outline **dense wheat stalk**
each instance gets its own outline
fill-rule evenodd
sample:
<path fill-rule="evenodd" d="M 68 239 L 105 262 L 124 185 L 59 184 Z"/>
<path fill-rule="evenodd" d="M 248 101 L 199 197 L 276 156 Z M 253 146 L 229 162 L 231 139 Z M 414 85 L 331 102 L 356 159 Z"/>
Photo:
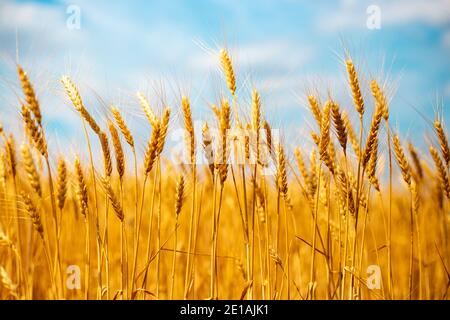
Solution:
<path fill-rule="evenodd" d="M 17 66 L 19 126 L 11 121 L 0 124 L 0 299 L 309 299 L 448 299 L 448 210 L 450 202 L 450 154 L 444 114 L 435 116 L 431 122 L 432 139 L 426 139 L 430 152 L 423 150 L 413 134 L 405 152 L 398 134 L 391 134 L 389 122 L 389 84 L 372 80 L 366 89 L 352 60 L 345 61 L 352 106 L 334 99 L 333 88 L 327 88 L 326 96 L 319 86 L 306 96 L 313 126 L 301 122 L 297 127 L 306 127 L 310 134 L 291 135 L 283 118 L 278 124 L 267 120 L 277 117 L 277 112 L 267 99 L 267 114 L 263 112 L 262 95 L 255 89 L 238 96 L 235 70 L 229 52 L 222 49 L 218 57 L 226 89 L 218 105 L 206 103 L 213 112 L 205 114 L 200 103 L 191 103 L 188 97 L 182 96 L 177 107 L 172 109 L 165 105 L 157 110 L 143 94 L 138 93 L 138 100 L 149 129 L 140 131 L 132 118 L 128 124 L 117 107 L 91 109 L 105 111 L 98 119 L 86 108 L 76 85 L 65 75 L 61 80 L 65 92 L 81 121 L 85 142 L 74 137 L 70 146 L 59 136 L 61 151 L 54 153 L 54 125 L 46 121 L 47 106 L 41 101 L 22 66 Z M 193 124 L 197 116 L 204 120 L 200 133 Z M 170 138 L 181 129 L 185 135 L 180 142 Z M 371 273 L 373 266 L 378 266 L 382 274 Z M 392 156 L 400 169 L 393 169 Z M 147 143 L 142 143 L 140 137 L 148 137 Z M 360 121 L 354 128 L 351 120 Z"/>

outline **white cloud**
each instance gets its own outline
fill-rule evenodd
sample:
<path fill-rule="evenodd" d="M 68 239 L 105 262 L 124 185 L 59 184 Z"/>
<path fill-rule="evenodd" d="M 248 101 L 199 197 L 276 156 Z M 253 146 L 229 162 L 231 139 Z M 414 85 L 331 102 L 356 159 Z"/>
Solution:
<path fill-rule="evenodd" d="M 0 6 L 0 25 L 3 30 L 13 31 L 17 28 L 24 30 L 31 31 L 35 30 L 35 28 L 43 25 L 47 22 L 58 20 L 57 12 L 53 6 L 49 6 L 33 3 L 18 3 L 10 1 L 5 1 Z"/>
<path fill-rule="evenodd" d="M 251 66 L 252 69 L 263 68 L 275 68 L 281 71 L 291 70 L 303 65 L 312 57 L 313 52 L 313 48 L 309 46 L 291 43 L 287 41 L 273 40 L 248 44 L 235 47 L 230 49 L 230 53 L 232 57 L 234 65 L 238 67 L 246 67 Z M 191 68 L 204 70 L 211 70 L 219 66 L 218 54 L 218 50 L 213 50 L 213 52 L 206 52 L 193 56 L 189 62 Z"/>
<path fill-rule="evenodd" d="M 335 31 L 336 28 L 341 29 L 356 27 L 362 28 L 366 28 L 366 20 L 368 17 L 366 10 L 369 5 L 375 5 L 379 7 L 381 11 L 381 26 L 386 25 L 396 25 L 420 22 L 431 25 L 442 26 L 450 21 L 450 0 L 437 0 L 433 1 L 419 0 L 380 1 L 369 2 L 361 1 L 343 0 L 337 9 L 328 13 L 323 15 L 323 19 L 319 19 L 319 27 L 323 30 Z"/>

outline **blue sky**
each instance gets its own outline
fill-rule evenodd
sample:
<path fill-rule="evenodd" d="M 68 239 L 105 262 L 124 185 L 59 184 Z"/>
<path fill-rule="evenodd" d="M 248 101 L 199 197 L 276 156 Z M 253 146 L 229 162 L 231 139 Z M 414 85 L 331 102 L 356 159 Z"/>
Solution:
<path fill-rule="evenodd" d="M 235 2 L 223 0 L 197 1 L 88 1 L 46 1 L 2 0 L 0 4 L 0 118 L 11 130 L 16 130 L 18 86 L 14 68 L 17 47 L 20 63 L 25 67 L 34 82 L 46 116 L 48 126 L 59 145 L 67 141 L 74 144 L 79 133 L 79 124 L 64 95 L 59 80 L 62 74 L 69 74 L 80 86 L 88 108 L 98 117 L 104 116 L 104 106 L 113 103 L 121 107 L 143 139 L 147 136 L 144 121 L 131 119 L 141 114 L 135 96 L 136 91 L 143 91 L 156 107 L 164 102 L 177 108 L 180 94 L 190 94 L 195 117 L 200 120 L 209 118 L 207 103 L 213 102 L 225 89 L 216 54 L 225 45 L 232 54 L 236 69 L 240 100 L 243 105 L 248 102 L 250 87 L 256 87 L 261 93 L 267 118 L 295 142 L 311 129 L 312 122 L 306 109 L 305 94 L 318 91 L 324 101 L 329 93 L 343 105 L 351 108 L 350 94 L 347 87 L 343 59 L 347 51 L 357 64 L 364 88 L 373 77 L 386 84 L 391 96 L 391 117 L 393 125 L 405 138 L 426 141 L 426 134 L 431 131 L 420 114 L 432 119 L 438 109 L 446 123 L 450 123 L 450 0 L 345 1 L 243 1 Z M 366 11 L 369 5 L 377 5 L 381 14 L 381 29 L 369 30 L 365 24 L 369 16 Z M 71 30 L 67 26 L 69 4 L 80 8 L 80 29 Z"/>

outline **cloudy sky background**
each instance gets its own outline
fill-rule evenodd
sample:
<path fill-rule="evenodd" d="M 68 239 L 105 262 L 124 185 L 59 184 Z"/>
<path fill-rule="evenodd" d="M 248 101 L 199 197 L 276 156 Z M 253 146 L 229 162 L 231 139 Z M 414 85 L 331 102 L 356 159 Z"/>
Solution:
<path fill-rule="evenodd" d="M 29 73 L 38 93 L 53 143 L 63 151 L 69 147 L 76 150 L 80 135 L 79 120 L 65 97 L 59 81 L 61 75 L 68 74 L 80 87 L 88 109 L 98 118 L 106 116 L 106 107 L 114 103 L 122 109 L 136 134 L 144 141 L 149 133 L 135 97 L 137 90 L 145 93 L 156 108 L 166 103 L 179 110 L 180 93 L 191 97 L 195 117 L 198 121 L 212 118 L 207 103 L 215 102 L 226 89 L 219 67 L 217 52 L 222 47 L 228 47 L 235 64 L 239 99 L 244 107 L 249 101 L 249 90 L 255 86 L 261 93 L 266 115 L 275 127 L 282 129 L 282 134 L 291 145 L 304 141 L 313 124 L 306 107 L 305 98 L 308 93 L 318 92 L 324 100 L 330 95 L 347 108 L 352 108 L 343 59 L 349 53 L 358 66 L 363 87 L 373 78 L 385 83 L 391 98 L 391 116 L 393 127 L 401 132 L 402 138 L 414 140 L 421 144 L 432 130 L 423 118 L 432 119 L 437 110 L 449 126 L 450 120 L 450 0 L 344 1 L 305 1 L 295 0 L 234 2 L 223 0 L 197 1 L 114 1 L 98 0 L 48 1 L 1 0 L 0 8 L 0 120 L 9 131 L 20 131 L 17 98 L 20 94 L 15 68 L 17 58 Z M 381 11 L 381 30 L 371 30 L 365 25 L 369 15 L 366 11 L 370 5 L 377 5 Z M 80 9 L 80 29 L 67 28 L 68 9 L 71 4 Z M 367 94 L 368 120 L 372 109 L 371 95 Z M 176 111 L 172 126 L 182 124 Z"/>

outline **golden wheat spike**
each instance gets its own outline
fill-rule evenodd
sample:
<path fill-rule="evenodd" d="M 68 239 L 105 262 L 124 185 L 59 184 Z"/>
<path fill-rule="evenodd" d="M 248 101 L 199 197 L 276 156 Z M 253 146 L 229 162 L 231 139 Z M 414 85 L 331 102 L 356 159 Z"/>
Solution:
<path fill-rule="evenodd" d="M 116 123 L 125 139 L 129 145 L 133 148 L 134 148 L 134 139 L 132 134 L 125 122 L 119 110 L 115 107 L 111 107 L 111 110 Z"/>
<path fill-rule="evenodd" d="M 357 157 L 360 158 L 360 152 L 358 139 L 355 132 L 347 113 L 344 110 L 343 114 L 343 118 L 346 129 L 347 129 L 348 137 L 350 141 L 353 150 Z"/>
<path fill-rule="evenodd" d="M 108 128 L 112 139 L 112 143 L 114 148 L 116 163 L 116 169 L 120 179 L 122 180 L 123 177 L 125 172 L 125 158 L 124 153 L 118 132 L 116 128 L 112 122 L 108 120 Z"/>
<path fill-rule="evenodd" d="M 350 85 L 352 93 L 355 106 L 357 111 L 360 115 L 360 117 L 362 117 L 364 113 L 364 103 L 360 88 L 358 77 L 353 63 L 352 60 L 348 59 L 347 61 L 346 59 L 346 66 L 349 78 Z"/>
<path fill-rule="evenodd" d="M 3 192 L 6 190 L 6 186 L 7 176 L 8 176 L 6 163 L 7 163 L 5 151 L 1 150 L 0 153 L 0 188 Z"/>
<path fill-rule="evenodd" d="M 39 175 L 36 168 L 31 152 L 28 146 L 24 142 L 21 146 L 21 151 L 24 167 L 28 177 L 28 181 L 34 190 L 39 196 L 40 197 L 42 197 L 42 192 Z"/>
<path fill-rule="evenodd" d="M 2 286 L 6 289 L 9 295 L 15 298 L 18 298 L 18 292 L 17 294 L 18 285 L 14 284 L 5 268 L 1 266 L 0 267 L 0 282 Z"/>
<path fill-rule="evenodd" d="M 286 164 L 286 160 L 284 152 L 284 149 L 281 144 L 278 144 L 276 149 L 277 157 L 277 185 L 278 189 L 283 197 L 287 197 L 288 188 L 287 177 Z"/>
<path fill-rule="evenodd" d="M 32 221 L 34 227 L 42 239 L 44 239 L 44 229 L 42 224 L 40 215 L 39 214 L 36 207 L 33 203 L 31 199 L 30 195 L 23 192 L 21 192 L 21 196 L 23 200 L 25 208 L 26 213 L 28 214 Z"/>
<path fill-rule="evenodd" d="M 107 196 L 110 201 L 116 216 L 122 222 L 124 218 L 124 214 L 122 206 L 111 186 L 109 181 L 109 177 L 102 177 L 101 182 Z"/>
<path fill-rule="evenodd" d="M 380 108 L 380 112 L 382 113 L 383 118 L 387 121 L 388 121 L 389 115 L 389 110 L 387 100 L 385 96 L 379 86 L 375 79 L 371 81 L 371 86 L 372 94 L 374 97 L 376 101 L 377 107 Z"/>
<path fill-rule="evenodd" d="M 338 104 L 337 103 L 333 103 L 331 109 L 332 116 L 334 125 L 336 130 L 336 134 L 339 142 L 343 150 L 344 154 L 346 154 L 347 138 L 347 131 L 341 112 Z"/>
<path fill-rule="evenodd" d="M 57 180 L 56 185 L 57 193 L 56 191 L 57 199 L 57 203 L 60 210 L 62 210 L 64 206 L 66 198 L 67 192 L 67 184 L 68 180 L 67 173 L 67 168 L 65 160 L 61 157 L 58 161 L 57 170 Z"/>
<path fill-rule="evenodd" d="M 310 109 L 313 116 L 316 121 L 318 126 L 321 127 L 321 121 L 322 117 L 321 110 L 319 104 L 319 103 L 316 97 L 312 95 L 310 95 L 307 97 Z"/>
<path fill-rule="evenodd" d="M 408 150 L 411 156 L 415 169 L 417 175 L 419 179 L 422 179 L 423 177 L 423 168 L 420 160 L 419 155 L 413 144 L 410 141 L 408 144 Z"/>
<path fill-rule="evenodd" d="M 13 242 L 4 231 L 0 229 L 0 246 L 2 247 L 6 247 L 11 248 L 14 252 L 15 250 L 15 246 Z"/>
<path fill-rule="evenodd" d="M 218 168 L 221 185 L 223 185 L 227 179 L 228 169 L 228 135 L 227 133 L 230 128 L 230 114 L 231 114 L 229 105 L 227 99 L 222 99 L 221 111 L 221 115 L 219 127 L 220 141 L 220 152 L 217 154 L 219 155 Z"/>
<path fill-rule="evenodd" d="M 191 109 L 189 100 L 186 96 L 182 96 L 181 103 L 184 118 L 184 122 L 186 133 L 185 137 L 186 141 L 186 149 L 187 149 L 190 161 L 191 164 L 195 164 L 195 142 L 194 127 L 192 117 Z"/>
<path fill-rule="evenodd" d="M 145 173 L 148 174 L 150 173 L 152 169 L 157 156 L 157 151 L 158 143 L 160 135 L 160 125 L 158 122 L 153 128 L 152 133 L 145 152 L 144 159 L 144 165 Z"/>
<path fill-rule="evenodd" d="M 87 218 L 88 210 L 88 195 L 87 186 L 84 177 L 83 171 L 80 160 L 78 157 L 76 157 L 74 163 L 76 178 L 77 182 L 76 189 L 76 194 L 78 203 L 78 207 L 84 217 Z"/>
<path fill-rule="evenodd" d="M 170 108 L 166 107 L 163 112 L 162 120 L 161 121 L 161 125 L 160 136 L 158 142 L 157 154 L 160 155 L 162 152 L 164 148 L 165 143 L 167 136 L 169 125 L 171 111 Z"/>
<path fill-rule="evenodd" d="M 29 109 L 23 105 L 21 112 L 24 123 L 26 130 L 38 151 L 45 157 L 48 155 L 47 144 L 44 138 L 41 128 L 32 118 Z"/>
<path fill-rule="evenodd" d="M 376 137 L 373 143 L 373 146 L 371 151 L 370 160 L 368 161 L 367 170 L 367 174 L 370 182 L 374 187 L 377 191 L 380 191 L 380 187 L 378 178 L 376 175 L 376 169 L 378 157 L 378 137 Z"/>
<path fill-rule="evenodd" d="M 330 155 L 329 150 L 329 145 L 331 144 L 330 137 L 330 117 L 331 109 L 333 102 L 329 100 L 325 105 L 322 113 L 321 126 L 321 134 L 318 145 L 319 147 L 320 159 L 323 161 L 332 174 L 335 170 L 333 160 Z"/>
<path fill-rule="evenodd" d="M 450 184 L 448 175 L 440 156 L 439 155 L 438 151 L 432 146 L 429 148 L 431 155 L 437 169 L 438 177 L 441 184 L 442 189 L 445 193 L 446 197 L 450 199 Z"/>
<path fill-rule="evenodd" d="M 86 121 L 94 132 L 99 135 L 101 130 L 97 123 L 84 106 L 81 96 L 77 87 L 68 76 L 63 76 L 61 80 L 66 92 L 73 104 L 75 108 L 79 113 L 82 118 Z"/>
<path fill-rule="evenodd" d="M 176 189 L 175 211 L 175 214 L 178 216 L 180 214 L 183 203 L 184 193 L 184 179 L 182 175 L 180 175 L 177 182 Z"/>
<path fill-rule="evenodd" d="M 370 159 L 372 155 L 373 150 L 376 146 L 375 145 L 378 141 L 378 139 L 377 139 L 380 128 L 381 121 L 383 112 L 382 114 L 383 107 L 377 102 L 377 104 L 374 116 L 373 116 L 371 125 L 364 150 L 363 153 L 362 160 L 362 164 L 365 168 Z"/>
<path fill-rule="evenodd" d="M 8 160 L 9 164 L 9 168 L 13 177 L 13 179 L 16 175 L 17 171 L 16 149 L 15 140 L 13 136 L 14 135 L 9 135 L 9 136 L 5 142 L 5 147 Z"/>
<path fill-rule="evenodd" d="M 42 123 L 42 117 L 39 103 L 36 97 L 34 89 L 29 79 L 27 74 L 20 65 L 17 65 L 17 69 L 22 88 L 24 93 L 28 108 L 33 112 L 34 117 L 40 126 Z"/>
<path fill-rule="evenodd" d="M 138 92 L 137 95 L 139 102 L 144 111 L 145 114 L 148 120 L 152 127 L 156 126 L 157 125 L 159 121 L 153 110 L 150 105 L 150 104 L 147 99 L 142 93 Z"/>
<path fill-rule="evenodd" d="M 235 94 L 236 88 L 236 82 L 233 68 L 231 59 L 226 49 L 221 49 L 220 54 L 220 60 L 222 67 L 226 77 L 226 81 L 229 89 L 231 93 L 234 97 Z"/>
<path fill-rule="evenodd" d="M 260 140 L 261 118 L 261 107 L 260 96 L 257 90 L 253 88 L 252 93 L 252 130 L 253 130 L 256 137 L 255 146 L 256 158 L 256 160 L 259 164 L 260 160 Z"/>
<path fill-rule="evenodd" d="M 446 133 L 445 132 L 441 122 L 437 119 L 436 121 L 435 119 L 434 125 L 439 142 L 442 155 L 448 168 L 450 164 L 450 149 Z"/>
<path fill-rule="evenodd" d="M 354 198 L 350 181 L 347 178 L 346 173 L 341 169 L 339 169 L 337 175 L 337 179 L 340 196 L 340 199 L 343 205 L 348 205 L 348 211 L 351 215 L 355 215 L 355 205 Z"/>
<path fill-rule="evenodd" d="M 110 177 L 112 173 L 112 161 L 111 156 L 108 139 L 107 135 L 105 132 L 101 131 L 99 135 L 99 138 L 102 150 L 103 156 L 105 174 Z"/>
<path fill-rule="evenodd" d="M 265 131 L 266 141 L 266 146 L 268 151 L 270 155 L 273 153 L 273 145 L 272 136 L 272 132 L 271 128 L 269 124 L 266 120 L 264 120 L 262 125 Z"/>
<path fill-rule="evenodd" d="M 394 152 L 399 166 L 401 170 L 402 176 L 404 180 L 410 188 L 411 184 L 411 172 L 410 167 L 402 148 L 398 135 L 395 135 L 393 140 L 394 144 Z"/>
<path fill-rule="evenodd" d="M 297 166 L 306 184 L 310 183 L 309 182 L 309 176 L 308 171 L 306 167 L 305 161 L 304 161 L 300 147 L 296 147 L 298 148 L 295 148 L 294 153 L 296 160 Z"/>

